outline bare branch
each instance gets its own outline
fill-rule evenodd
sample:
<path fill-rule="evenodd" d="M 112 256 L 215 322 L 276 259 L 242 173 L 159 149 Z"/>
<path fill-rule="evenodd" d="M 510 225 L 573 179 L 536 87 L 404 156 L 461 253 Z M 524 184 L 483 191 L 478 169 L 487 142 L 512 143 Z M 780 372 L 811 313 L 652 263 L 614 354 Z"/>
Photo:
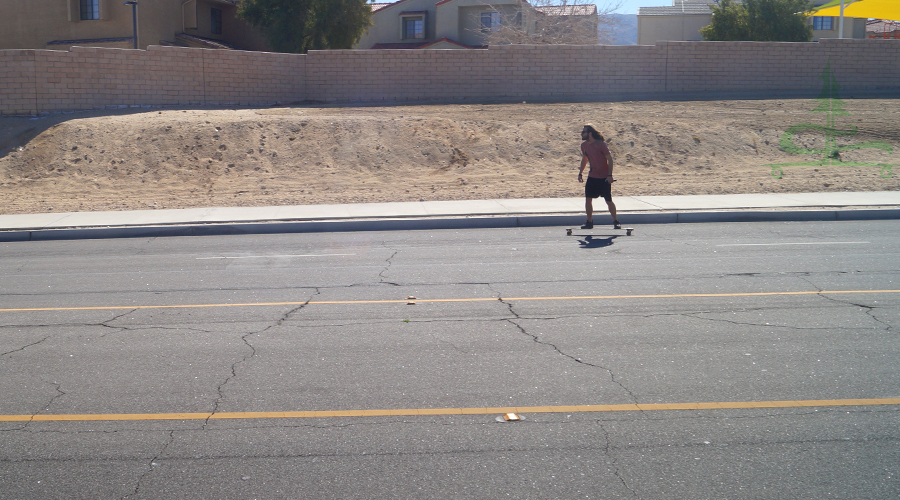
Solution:
<path fill-rule="evenodd" d="M 612 42 L 615 30 L 619 23 L 611 14 L 622 6 L 621 0 L 599 7 L 593 3 L 585 4 L 573 3 L 569 0 L 534 0 L 530 3 L 521 1 L 514 5 L 485 5 L 486 13 L 476 14 L 475 24 L 481 27 L 479 31 L 488 45 L 519 44 L 544 45 L 552 44 L 587 45 L 607 44 Z"/>

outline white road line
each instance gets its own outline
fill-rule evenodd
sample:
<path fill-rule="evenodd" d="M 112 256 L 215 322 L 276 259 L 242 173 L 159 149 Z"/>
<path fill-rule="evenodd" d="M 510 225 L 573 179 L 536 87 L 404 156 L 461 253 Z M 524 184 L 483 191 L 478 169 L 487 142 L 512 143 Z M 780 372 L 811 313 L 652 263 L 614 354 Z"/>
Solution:
<path fill-rule="evenodd" d="M 860 241 L 858 242 L 806 242 L 784 243 L 769 243 L 747 244 L 727 244 L 715 245 L 718 247 L 741 246 L 778 246 L 801 245 L 833 245 L 856 244 L 871 244 L 867 241 Z"/>
<path fill-rule="evenodd" d="M 211 260 L 234 259 L 252 259 L 275 258 L 284 258 L 307 257 L 345 256 L 351 256 L 356 254 L 299 254 L 277 255 L 246 256 L 226 256 L 204 257 L 197 257 L 196 260 Z"/>

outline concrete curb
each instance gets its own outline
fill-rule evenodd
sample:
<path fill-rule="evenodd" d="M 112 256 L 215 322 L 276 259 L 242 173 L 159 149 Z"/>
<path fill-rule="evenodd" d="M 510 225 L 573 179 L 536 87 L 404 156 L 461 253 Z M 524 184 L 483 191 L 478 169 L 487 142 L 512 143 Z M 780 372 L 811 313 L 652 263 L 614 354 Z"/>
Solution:
<path fill-rule="evenodd" d="M 383 218 L 340 220 L 298 221 L 280 221 L 248 223 L 192 224 L 26 230 L 0 231 L 0 242 L 10 242 L 120 238 L 148 238 L 182 236 L 207 236 L 331 232 L 421 230 L 572 226 L 583 224 L 584 214 L 559 214 L 551 215 L 484 216 L 413 218 Z M 663 212 L 622 213 L 620 218 L 628 225 L 683 223 L 727 222 L 794 222 L 817 221 L 884 220 L 900 219 L 900 208 L 880 209 L 760 210 Z M 597 226 L 609 225 L 608 215 L 602 213 Z"/>

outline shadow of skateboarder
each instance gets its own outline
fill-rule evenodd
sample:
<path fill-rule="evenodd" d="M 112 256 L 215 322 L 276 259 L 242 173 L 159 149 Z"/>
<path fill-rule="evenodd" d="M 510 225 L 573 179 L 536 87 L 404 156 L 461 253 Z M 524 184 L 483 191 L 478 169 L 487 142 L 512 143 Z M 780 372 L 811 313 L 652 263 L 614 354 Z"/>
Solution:
<path fill-rule="evenodd" d="M 613 244 L 613 240 L 618 237 L 618 235 L 614 235 L 606 237 L 598 237 L 591 235 L 586 235 L 583 239 L 579 239 L 580 248 L 588 249 L 599 248 L 610 246 Z"/>

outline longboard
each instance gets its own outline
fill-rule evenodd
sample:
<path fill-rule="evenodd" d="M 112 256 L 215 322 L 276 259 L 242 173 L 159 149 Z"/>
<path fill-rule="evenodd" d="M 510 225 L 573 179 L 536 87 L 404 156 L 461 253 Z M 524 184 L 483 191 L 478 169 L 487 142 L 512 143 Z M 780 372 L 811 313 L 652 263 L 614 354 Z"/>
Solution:
<path fill-rule="evenodd" d="M 621 228 L 621 229 L 626 231 L 626 236 L 631 236 L 634 229 L 635 228 L 624 227 L 626 228 Z M 567 228 L 566 231 L 567 236 L 571 236 L 573 233 L 574 228 Z"/>

